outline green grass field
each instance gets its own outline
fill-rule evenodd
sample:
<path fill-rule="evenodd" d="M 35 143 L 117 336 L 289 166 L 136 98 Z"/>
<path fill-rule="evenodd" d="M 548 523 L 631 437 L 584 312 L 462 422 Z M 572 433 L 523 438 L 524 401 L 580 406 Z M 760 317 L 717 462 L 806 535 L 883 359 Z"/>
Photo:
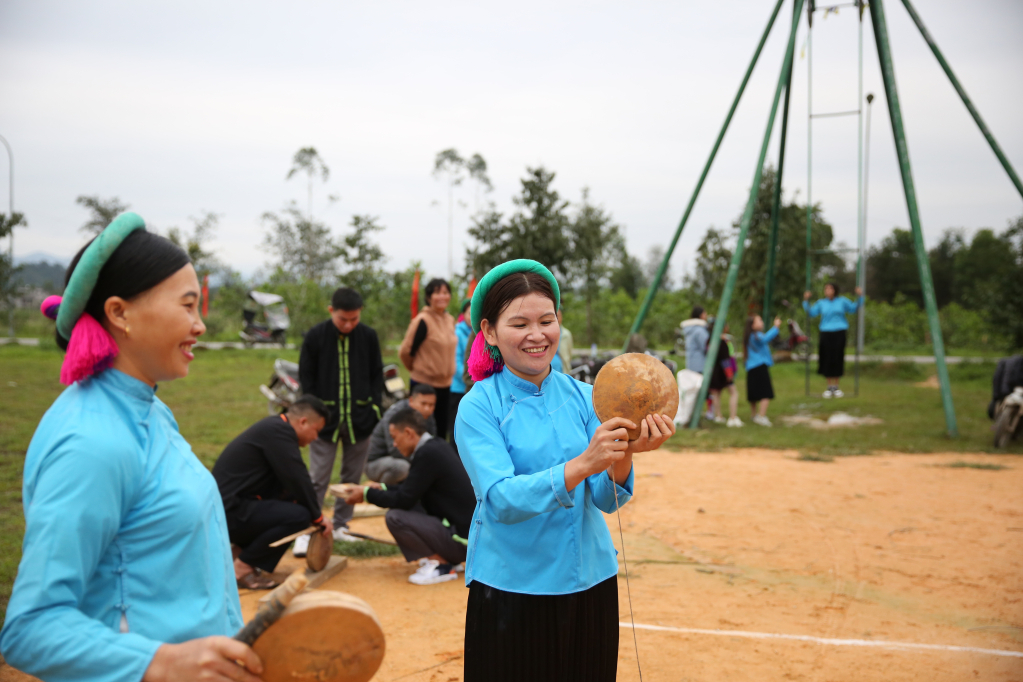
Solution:
<path fill-rule="evenodd" d="M 902 363 L 886 366 L 864 366 L 859 397 L 853 398 L 851 376 L 844 382 L 849 398 L 826 401 L 818 397 L 823 383 L 815 376 L 811 377 L 816 396 L 805 398 L 803 365 L 787 364 L 774 367 L 772 374 L 777 398 L 768 413 L 777 425 L 772 430 L 750 425 L 736 430 L 713 425 L 695 432 L 683 430 L 668 443 L 672 449 L 711 450 L 734 447 L 759 447 L 796 449 L 811 467 L 843 455 L 865 455 L 878 450 L 909 452 L 991 452 L 990 423 L 985 412 L 989 396 L 993 364 L 953 366 L 951 370 L 960 434 L 959 439 L 946 438 L 939 391 L 914 385 L 926 379 L 933 367 Z M 198 351 L 189 378 L 160 386 L 158 394 L 174 412 L 183 434 L 203 462 L 211 467 L 225 444 L 266 413 L 266 402 L 257 387 L 269 379 L 274 357 L 297 360 L 297 351 L 251 350 Z M 59 372 L 62 356 L 51 343 L 38 348 L 0 346 L 0 483 L 0 607 L 4 610 L 18 566 L 24 525 L 21 498 L 21 477 L 25 452 L 42 414 L 60 393 Z M 824 416 L 838 410 L 882 418 L 882 425 L 820 432 L 800 426 L 782 427 L 780 417 L 800 413 Z M 740 401 L 740 416 L 748 422 L 748 408 Z M 1023 454 L 1023 443 L 1015 443 L 1009 452 Z M 740 373 L 738 385 L 744 392 L 744 376 Z"/>

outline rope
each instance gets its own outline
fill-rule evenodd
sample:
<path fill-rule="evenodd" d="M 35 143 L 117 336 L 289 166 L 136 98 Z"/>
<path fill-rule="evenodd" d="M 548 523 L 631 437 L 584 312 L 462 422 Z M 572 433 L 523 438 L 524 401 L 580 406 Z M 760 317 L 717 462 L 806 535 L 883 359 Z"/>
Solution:
<path fill-rule="evenodd" d="M 642 682 L 642 673 L 640 661 L 633 608 L 631 600 L 631 584 L 630 586 L 624 539 L 620 514 L 620 507 L 617 492 L 618 485 L 614 479 L 613 468 L 609 467 L 608 472 L 611 478 L 615 496 L 616 508 L 616 514 L 618 521 L 622 550 L 623 566 L 624 564 L 627 586 L 627 593 L 629 605 L 630 619 L 631 623 L 637 662 L 637 666 L 640 682 Z"/>

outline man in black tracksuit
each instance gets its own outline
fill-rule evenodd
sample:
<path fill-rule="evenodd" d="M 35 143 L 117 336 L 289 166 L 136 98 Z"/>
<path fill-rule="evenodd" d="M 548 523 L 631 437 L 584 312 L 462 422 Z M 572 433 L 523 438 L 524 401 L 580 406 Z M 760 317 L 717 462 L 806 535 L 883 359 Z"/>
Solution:
<path fill-rule="evenodd" d="M 457 454 L 447 442 L 430 434 L 426 429 L 426 420 L 414 408 L 407 407 L 396 412 L 391 419 L 389 428 L 394 444 L 404 457 L 412 459 L 407 477 L 395 487 L 372 482 L 348 495 L 347 501 L 352 504 L 364 501 L 389 509 L 385 518 L 387 526 L 407 561 L 420 561 L 420 567 L 408 580 L 414 584 L 427 585 L 456 579 L 455 566 L 465 561 L 468 536 L 476 501 L 471 482 Z"/>
<path fill-rule="evenodd" d="M 322 526 L 325 532 L 332 531 L 331 520 L 324 518 L 299 448 L 316 439 L 329 414 L 325 405 L 314 396 L 304 395 L 291 405 L 285 414 L 263 418 L 229 443 L 216 462 L 212 472 L 222 497 L 231 542 L 242 548 L 234 565 L 239 587 L 254 589 L 274 587 L 273 580 L 262 573 L 272 573 L 288 546 L 270 548 L 269 544 L 314 524 Z"/>
<path fill-rule="evenodd" d="M 379 341 L 375 330 L 361 323 L 360 318 L 363 302 L 360 295 L 350 288 L 339 288 L 333 295 L 329 311 L 332 318 L 311 328 L 306 334 L 302 345 L 299 364 L 299 377 L 302 391 L 317 396 L 329 407 L 330 415 L 320 437 L 309 445 L 310 473 L 318 501 L 322 505 L 328 487 L 339 443 L 342 447 L 341 482 L 359 483 L 366 463 L 370 434 L 381 416 L 380 409 L 383 387 L 383 366 Z M 335 540 L 355 540 L 344 532 L 355 510 L 339 498 L 335 504 L 333 523 Z"/>

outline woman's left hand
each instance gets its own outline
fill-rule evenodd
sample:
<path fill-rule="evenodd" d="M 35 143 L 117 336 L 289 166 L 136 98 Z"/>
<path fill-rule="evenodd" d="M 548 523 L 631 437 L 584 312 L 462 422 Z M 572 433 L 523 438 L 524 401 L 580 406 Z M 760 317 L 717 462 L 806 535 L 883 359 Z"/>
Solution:
<path fill-rule="evenodd" d="M 676 432 L 676 428 L 672 419 L 666 415 L 654 414 L 644 418 L 641 424 L 639 438 L 629 443 L 627 454 L 632 454 L 654 450 L 658 448 Z"/>
<path fill-rule="evenodd" d="M 857 286 L 854 291 L 857 297 L 862 296 L 863 292 L 862 293 L 862 288 Z"/>

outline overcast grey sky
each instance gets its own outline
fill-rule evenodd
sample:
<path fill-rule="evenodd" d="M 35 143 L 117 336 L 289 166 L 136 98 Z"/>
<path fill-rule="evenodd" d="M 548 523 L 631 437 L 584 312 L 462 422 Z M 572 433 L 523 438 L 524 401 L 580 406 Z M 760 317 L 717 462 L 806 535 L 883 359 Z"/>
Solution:
<path fill-rule="evenodd" d="M 317 188 L 317 212 L 340 232 L 354 213 L 376 215 L 388 229 L 379 237 L 392 269 L 420 258 L 429 273 L 447 273 L 446 226 L 443 186 L 430 176 L 435 153 L 448 147 L 486 157 L 499 209 L 508 211 L 527 165 L 542 164 L 557 172 L 556 189 L 575 202 L 584 186 L 626 229 L 629 249 L 643 258 L 650 247 L 670 240 L 773 5 L 769 0 L 704 3 L 486 2 L 345 3 L 329 2 L 68 2 L 8 0 L 0 4 L 0 132 L 15 148 L 15 209 L 25 212 L 31 227 L 17 232 L 16 255 L 39 251 L 67 258 L 83 243 L 85 212 L 73 202 L 79 193 L 120 197 L 157 229 L 188 224 L 187 217 L 209 209 L 223 215 L 215 246 L 222 259 L 247 274 L 263 265 L 261 213 L 306 196 L 302 180 L 284 181 L 293 154 L 301 146 L 315 145 L 332 170 L 329 184 Z M 1023 203 L 898 1 L 885 2 L 926 241 L 932 245 L 947 226 L 1004 228 L 1007 220 L 1023 214 Z M 1011 0 L 918 0 L 915 5 L 1011 161 L 1023 172 L 1023 40 L 1023 3 Z M 674 257 L 675 273 L 687 266 L 708 225 L 728 225 L 744 206 L 781 61 L 790 5 L 786 3 Z M 814 121 L 813 195 L 844 242 L 856 242 L 856 118 Z M 908 223 L 869 20 L 864 25 L 865 91 L 875 92 L 870 174 L 869 241 Z M 813 100 L 817 112 L 856 108 L 857 13 L 845 9 L 815 23 L 813 39 Z M 784 190 L 807 196 L 805 20 L 799 37 Z M 456 264 L 461 266 L 469 214 L 456 214 Z M 0 205 L 6 210 L 6 169 L 0 162 Z M 327 208 L 329 193 L 340 193 L 341 201 Z"/>

